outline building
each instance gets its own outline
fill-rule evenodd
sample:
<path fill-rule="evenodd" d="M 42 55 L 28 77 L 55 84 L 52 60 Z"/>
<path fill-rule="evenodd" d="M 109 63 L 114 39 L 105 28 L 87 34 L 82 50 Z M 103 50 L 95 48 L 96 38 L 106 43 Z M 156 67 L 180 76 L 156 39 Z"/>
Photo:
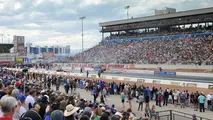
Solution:
<path fill-rule="evenodd" d="M 208 29 L 212 29 L 213 23 L 213 7 L 209 7 L 211 8 L 207 8 L 192 10 L 186 11 L 176 12 L 176 10 L 172 8 L 168 8 L 161 10 L 155 10 L 155 15 L 143 17 L 128 19 L 112 21 L 99 23 L 99 25 L 101 28 L 102 38 L 103 42 L 117 41 L 120 40 L 128 40 L 132 39 L 137 40 L 135 39 L 141 40 L 145 38 L 143 37 L 149 36 L 166 34 L 170 34 L 170 35 L 175 32 L 183 33 L 187 33 L 188 30 L 193 31 L 195 32 L 193 33 L 201 33 L 203 29 L 208 30 Z M 105 37 L 106 32 L 110 36 Z"/>
<path fill-rule="evenodd" d="M 23 36 L 13 36 L 14 51 L 14 53 L 18 53 L 18 55 L 23 56 L 27 55 L 26 54 L 25 45 L 25 37 Z"/>
<path fill-rule="evenodd" d="M 33 46 L 33 45 L 29 43 L 29 44 L 27 47 L 28 52 L 27 50 L 28 55 L 40 55 L 45 52 L 52 52 L 56 55 L 70 55 L 70 45 L 62 46 Z"/>

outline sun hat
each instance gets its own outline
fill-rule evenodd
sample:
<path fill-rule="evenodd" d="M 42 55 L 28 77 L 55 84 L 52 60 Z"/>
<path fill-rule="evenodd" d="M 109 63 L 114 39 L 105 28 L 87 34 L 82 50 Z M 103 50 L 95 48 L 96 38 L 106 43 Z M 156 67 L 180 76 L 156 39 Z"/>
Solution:
<path fill-rule="evenodd" d="M 71 115 L 75 113 L 79 108 L 80 107 L 75 107 L 71 104 L 70 104 L 66 106 L 66 110 L 64 112 L 64 116 L 66 117 Z"/>
<path fill-rule="evenodd" d="M 115 115 L 122 117 L 122 114 L 120 112 L 116 112 Z"/>

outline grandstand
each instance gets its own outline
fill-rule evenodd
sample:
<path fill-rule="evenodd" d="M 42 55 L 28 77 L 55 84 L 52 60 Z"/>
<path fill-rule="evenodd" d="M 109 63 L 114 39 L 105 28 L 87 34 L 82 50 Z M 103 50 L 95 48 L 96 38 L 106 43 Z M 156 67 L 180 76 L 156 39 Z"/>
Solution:
<path fill-rule="evenodd" d="M 10 53 L 10 49 L 15 45 L 11 44 L 0 44 L 0 53 Z"/>
<path fill-rule="evenodd" d="M 101 28 L 102 37 L 102 41 L 96 46 L 87 50 L 82 53 L 78 54 L 70 59 L 74 62 L 99 63 L 121 63 L 154 64 L 212 64 L 213 58 L 212 51 L 212 47 L 213 13 L 213 7 L 208 8 L 186 11 L 177 12 L 173 8 L 172 11 L 161 12 L 155 11 L 156 15 L 144 17 L 113 21 L 100 23 L 99 25 Z M 105 33 L 110 35 L 105 37 Z"/>

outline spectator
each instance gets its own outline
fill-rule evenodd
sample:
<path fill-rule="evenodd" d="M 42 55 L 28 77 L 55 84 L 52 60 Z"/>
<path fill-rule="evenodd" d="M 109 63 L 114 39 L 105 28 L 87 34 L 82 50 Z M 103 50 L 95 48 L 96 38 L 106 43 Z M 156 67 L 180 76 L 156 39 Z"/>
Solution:
<path fill-rule="evenodd" d="M 198 97 L 200 109 L 200 112 L 205 112 L 204 104 L 205 102 L 205 95 L 204 97 L 203 93 L 202 91 L 199 97 Z"/>
<path fill-rule="evenodd" d="M 23 94 L 20 94 L 17 99 L 19 100 L 18 103 L 18 107 L 17 105 L 16 111 L 13 116 L 13 120 L 19 120 L 19 119 L 23 113 L 24 113 L 28 110 L 26 110 L 26 106 L 25 102 L 26 98 Z"/>
<path fill-rule="evenodd" d="M 13 114 L 15 113 L 17 106 L 17 102 L 15 98 L 13 97 L 7 96 L 3 96 L 0 101 L 1 107 L 2 117 L 0 117 L 0 120 L 12 120 Z"/>
<path fill-rule="evenodd" d="M 77 110 L 80 108 L 76 107 L 75 107 L 71 104 L 70 104 L 66 106 L 66 110 L 64 112 L 65 120 L 75 120 Z"/>
<path fill-rule="evenodd" d="M 211 104 L 212 100 L 211 102 L 212 94 L 213 93 L 209 93 L 207 96 L 207 103 L 208 107 L 207 107 L 209 111 L 211 107 L 212 102 Z"/>
<path fill-rule="evenodd" d="M 40 116 L 36 110 L 32 109 L 30 110 L 29 110 L 21 116 L 19 120 L 42 120 L 41 116 Z"/>
<path fill-rule="evenodd" d="M 34 98 L 36 94 L 37 93 L 33 90 L 32 89 L 29 93 L 29 94 L 26 98 L 27 111 L 28 110 L 30 110 L 33 106 L 35 102 L 35 98 Z"/>
<path fill-rule="evenodd" d="M 143 106 L 144 98 L 143 94 L 140 94 L 139 97 L 139 101 L 138 101 L 139 103 L 138 108 L 138 112 L 141 108 L 141 112 L 143 110 Z"/>
<path fill-rule="evenodd" d="M 51 113 L 50 120 L 64 120 L 64 118 L 63 111 L 59 110 L 55 110 Z"/>

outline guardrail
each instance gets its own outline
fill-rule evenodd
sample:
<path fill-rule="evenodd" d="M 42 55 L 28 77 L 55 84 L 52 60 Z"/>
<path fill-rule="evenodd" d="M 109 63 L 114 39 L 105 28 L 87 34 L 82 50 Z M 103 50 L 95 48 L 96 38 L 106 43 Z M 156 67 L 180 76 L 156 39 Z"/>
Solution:
<path fill-rule="evenodd" d="M 192 114 L 182 112 L 173 110 L 166 110 L 162 111 L 158 111 L 157 114 L 157 120 L 193 120 Z M 211 118 L 207 118 L 199 116 L 196 116 L 197 120 L 212 120 Z"/>

